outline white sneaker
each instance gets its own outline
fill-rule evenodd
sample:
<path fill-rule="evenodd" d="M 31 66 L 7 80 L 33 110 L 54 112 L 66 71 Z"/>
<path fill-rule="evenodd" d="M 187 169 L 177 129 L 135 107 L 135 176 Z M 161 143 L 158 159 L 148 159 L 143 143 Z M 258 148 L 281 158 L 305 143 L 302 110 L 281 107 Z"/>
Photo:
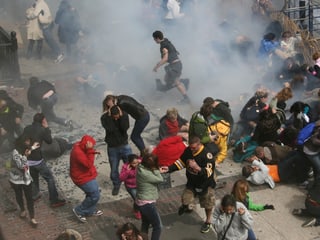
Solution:
<path fill-rule="evenodd" d="M 64 54 L 60 54 L 55 60 L 54 62 L 57 63 L 61 63 L 64 59 L 64 57 L 65 59 Z"/>

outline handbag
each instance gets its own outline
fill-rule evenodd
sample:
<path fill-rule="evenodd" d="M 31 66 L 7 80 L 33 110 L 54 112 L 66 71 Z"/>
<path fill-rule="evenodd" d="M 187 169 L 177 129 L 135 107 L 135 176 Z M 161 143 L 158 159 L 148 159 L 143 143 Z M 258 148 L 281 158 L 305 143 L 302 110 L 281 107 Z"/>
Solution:
<path fill-rule="evenodd" d="M 221 240 L 224 240 L 226 236 L 226 234 L 230 227 L 234 217 L 235 213 L 232 213 L 232 215 L 228 225 L 225 231 Z"/>

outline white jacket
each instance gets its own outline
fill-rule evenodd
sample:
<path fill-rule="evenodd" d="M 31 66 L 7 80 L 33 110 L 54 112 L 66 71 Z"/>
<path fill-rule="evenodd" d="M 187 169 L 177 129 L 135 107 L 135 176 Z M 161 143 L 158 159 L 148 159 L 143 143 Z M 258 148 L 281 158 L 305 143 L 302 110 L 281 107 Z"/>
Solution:
<path fill-rule="evenodd" d="M 37 0 L 34 12 L 33 17 L 37 17 L 39 20 L 40 26 L 43 28 L 45 28 L 49 26 L 53 21 L 52 15 L 50 10 L 47 4 L 44 0 Z M 39 13 L 43 10 L 44 14 L 43 15 Z"/>
<path fill-rule="evenodd" d="M 167 5 L 168 12 L 166 16 L 164 17 L 167 19 L 175 19 L 179 18 L 184 17 L 184 13 L 180 13 L 180 3 L 176 0 L 168 0 Z"/>
<path fill-rule="evenodd" d="M 40 27 L 39 21 L 37 16 L 35 16 L 35 8 L 31 7 L 26 10 L 26 17 L 28 21 L 27 26 L 27 39 L 30 40 L 38 40 L 43 39 L 43 33 Z"/>

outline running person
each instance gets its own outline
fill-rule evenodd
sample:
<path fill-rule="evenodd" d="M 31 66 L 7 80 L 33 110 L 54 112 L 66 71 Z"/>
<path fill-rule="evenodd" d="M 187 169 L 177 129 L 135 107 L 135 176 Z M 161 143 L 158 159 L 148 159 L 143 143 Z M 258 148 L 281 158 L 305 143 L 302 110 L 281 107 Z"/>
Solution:
<path fill-rule="evenodd" d="M 172 88 L 176 87 L 183 96 L 182 103 L 189 103 L 190 101 L 187 95 L 187 91 L 189 83 L 189 79 L 180 79 L 182 71 L 182 65 L 181 61 L 178 57 L 179 53 L 171 42 L 166 38 L 164 38 L 162 31 L 154 31 L 153 34 L 154 41 L 158 44 L 160 44 L 161 59 L 155 66 L 152 71 L 156 72 L 164 64 L 169 63 L 165 67 L 166 74 L 164 78 L 165 84 L 162 84 L 161 79 L 156 79 L 157 90 L 162 91 L 166 91 Z"/>

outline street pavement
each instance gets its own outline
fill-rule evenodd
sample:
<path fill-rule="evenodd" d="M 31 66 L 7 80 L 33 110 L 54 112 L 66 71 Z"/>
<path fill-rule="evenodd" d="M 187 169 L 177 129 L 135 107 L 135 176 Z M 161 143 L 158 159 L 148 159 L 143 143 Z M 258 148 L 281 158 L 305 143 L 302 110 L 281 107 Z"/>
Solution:
<path fill-rule="evenodd" d="M 28 221 L 19 218 L 19 212 L 15 203 L 14 194 L 9 185 L 5 164 L 2 165 L 0 172 L 0 224 L 6 240 L 32 239 L 36 240 L 41 239 L 53 239 L 66 228 L 71 228 L 78 231 L 82 235 L 83 239 L 102 240 L 112 240 L 116 239 L 115 233 L 117 228 L 122 224 L 126 222 L 133 222 L 136 226 L 140 227 L 140 221 L 135 219 L 132 210 L 132 200 L 126 193 L 123 186 L 118 197 L 109 197 L 115 199 L 99 203 L 99 209 L 103 210 L 104 214 L 99 217 L 89 217 L 87 223 L 80 223 L 72 213 L 72 207 L 82 199 L 75 200 L 70 198 L 65 206 L 53 209 L 49 207 L 48 193 L 44 182 L 42 186 L 43 197 L 35 203 L 36 218 L 39 222 L 39 226 L 35 229 L 31 227 Z M 262 240 L 267 239 L 278 240 L 293 240 L 298 239 L 313 240 L 320 239 L 320 228 L 314 227 L 302 228 L 301 225 L 306 219 L 295 218 L 291 213 L 292 209 L 303 206 L 305 190 L 299 188 L 295 185 L 278 184 L 275 189 L 271 190 L 266 185 L 260 186 L 251 186 L 251 193 L 252 199 L 257 203 L 263 203 L 274 204 L 275 210 L 268 210 L 261 212 L 251 212 L 254 218 L 254 225 L 253 229 L 256 234 L 258 239 Z M 168 240 L 172 239 L 183 240 L 210 239 L 217 239 L 213 229 L 208 233 L 204 234 L 200 232 L 200 227 L 203 222 L 203 210 L 197 204 L 197 209 L 193 213 L 178 216 L 177 211 L 180 204 L 180 196 L 185 186 L 180 184 L 186 181 L 182 170 L 181 172 L 172 173 L 172 188 L 160 189 L 160 197 L 157 204 L 163 224 L 163 231 L 161 239 Z M 225 194 L 230 192 L 233 182 L 241 176 L 239 174 L 240 164 L 234 164 L 230 159 L 220 165 L 218 177 L 220 186 L 225 181 L 227 186 L 216 190 L 216 199 L 220 199 Z M 63 186 L 59 186 L 62 196 L 64 195 L 63 190 Z M 6 163 L 5 159 L 1 158 L 1 163 Z"/>

